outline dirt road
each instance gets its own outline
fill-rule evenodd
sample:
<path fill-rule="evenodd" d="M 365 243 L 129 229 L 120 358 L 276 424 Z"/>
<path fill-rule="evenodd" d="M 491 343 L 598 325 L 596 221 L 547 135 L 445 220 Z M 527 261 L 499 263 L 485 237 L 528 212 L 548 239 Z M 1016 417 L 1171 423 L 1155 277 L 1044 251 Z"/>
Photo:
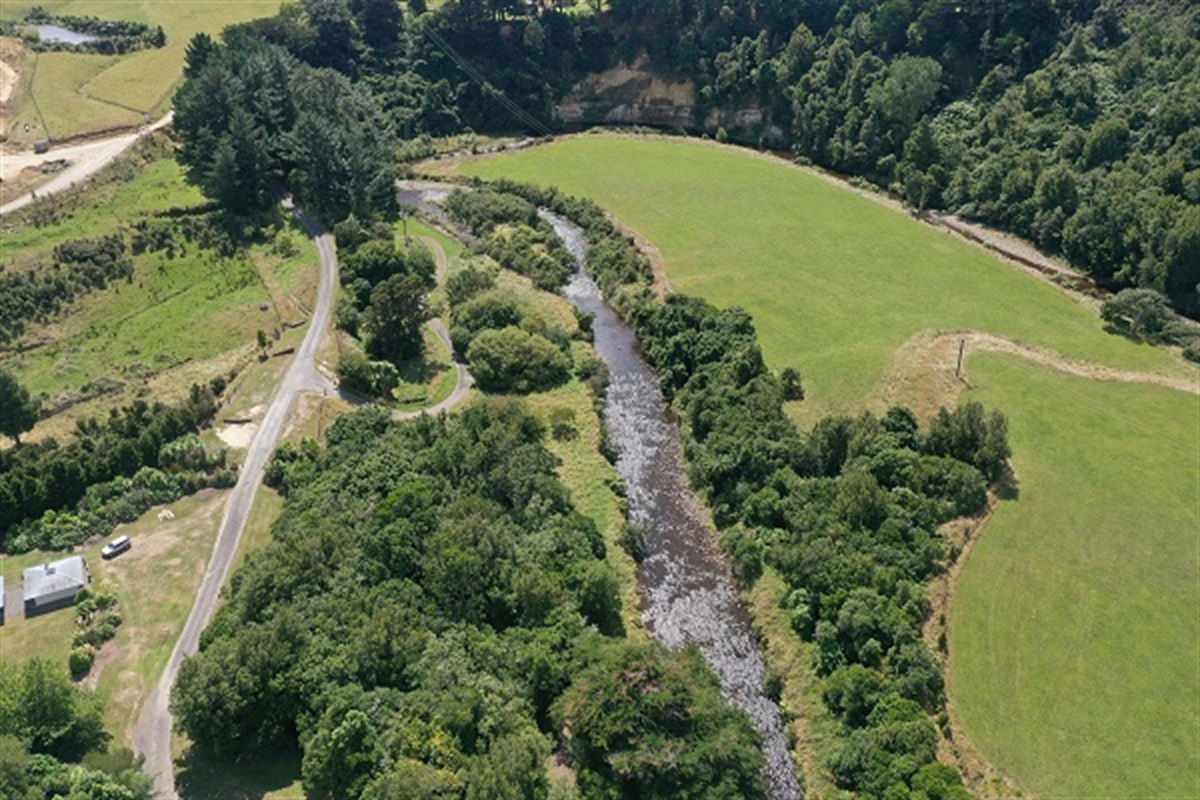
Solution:
<path fill-rule="evenodd" d="M 473 379 L 465 365 L 455 358 L 453 345 L 444 323 L 441 319 L 433 319 L 428 324 L 450 354 L 456 373 L 456 386 L 448 397 L 430 408 L 409 412 L 393 412 L 393 419 L 400 420 L 412 419 L 425 414 L 436 415 L 444 411 L 449 411 L 465 400 L 473 383 Z M 428 237 L 420 237 L 423 244 L 427 245 L 434 254 L 437 267 L 437 280 L 440 285 L 444 285 L 448 271 L 448 260 L 444 249 L 435 239 Z"/>
<path fill-rule="evenodd" d="M 144 770 L 154 777 L 156 795 L 160 800 L 177 798 L 171 747 L 172 718 L 169 707 L 170 693 L 183 660 L 196 652 L 200 635 L 212 617 L 218 602 L 220 590 L 225 583 L 266 464 L 283 431 L 293 404 L 302 392 L 323 393 L 334 389 L 334 383 L 316 369 L 315 360 L 321 341 L 329 326 L 337 281 L 337 260 L 332 238 L 297 208 L 293 213 L 313 238 L 320 256 L 320 276 L 316 306 L 303 342 L 270 403 L 256 434 L 249 447 L 236 484 L 230 495 L 210 562 L 190 615 L 159 682 L 143 709 L 134 731 L 134 743 L 137 751 L 145 756 Z"/>
<path fill-rule="evenodd" d="M 173 119 L 173 111 L 161 119 L 137 132 L 91 142 L 54 149 L 42 154 L 0 155 L 0 178 L 6 180 L 28 167 L 33 167 L 48 161 L 63 160 L 70 162 L 68 167 L 31 193 L 22 196 L 0 207 L 0 215 L 13 212 L 31 203 L 34 199 L 64 190 L 87 179 L 109 164 L 142 136 L 170 124 Z"/>

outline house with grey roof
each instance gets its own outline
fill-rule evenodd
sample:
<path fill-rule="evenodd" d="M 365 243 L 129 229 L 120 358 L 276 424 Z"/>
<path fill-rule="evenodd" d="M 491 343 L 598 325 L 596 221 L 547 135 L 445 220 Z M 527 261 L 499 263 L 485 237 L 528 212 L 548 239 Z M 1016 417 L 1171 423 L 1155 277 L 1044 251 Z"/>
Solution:
<path fill-rule="evenodd" d="M 82 557 L 72 556 L 67 558 L 29 568 L 24 571 L 24 608 L 26 618 L 52 610 L 72 605 L 79 593 L 91 580 Z"/>

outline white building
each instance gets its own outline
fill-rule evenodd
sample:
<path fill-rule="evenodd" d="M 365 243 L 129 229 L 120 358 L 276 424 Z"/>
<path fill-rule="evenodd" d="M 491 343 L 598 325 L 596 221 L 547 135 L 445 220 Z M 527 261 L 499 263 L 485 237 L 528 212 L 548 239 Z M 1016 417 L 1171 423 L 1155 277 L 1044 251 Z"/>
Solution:
<path fill-rule="evenodd" d="M 61 560 L 29 568 L 24 571 L 24 582 L 23 587 L 25 616 L 28 617 L 73 604 L 80 590 L 88 584 L 90 577 L 83 559 L 79 556 L 72 556 Z"/>

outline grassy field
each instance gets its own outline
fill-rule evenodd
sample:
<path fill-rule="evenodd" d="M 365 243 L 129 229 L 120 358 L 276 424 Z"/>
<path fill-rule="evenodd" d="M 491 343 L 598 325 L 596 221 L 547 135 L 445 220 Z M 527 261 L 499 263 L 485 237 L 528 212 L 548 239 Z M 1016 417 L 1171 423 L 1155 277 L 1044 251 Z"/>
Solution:
<path fill-rule="evenodd" d="M 181 76 L 187 44 L 193 35 L 202 31 L 216 36 L 225 26 L 276 13 L 280 0 L 188 0 L 184 2 L 163 0 L 13 0 L 0 6 L 0 16 L 7 19 L 21 19 L 33 6 L 41 6 L 53 14 L 120 19 L 161 26 L 167 35 L 167 46 L 118 56 L 105 56 L 60 52 L 34 54 L 27 63 L 33 75 L 27 89 L 23 86 L 15 100 L 18 109 L 12 128 L 12 140 L 25 145 L 42 138 L 62 139 L 121 126 L 138 125 L 148 116 L 157 117 L 169 107 L 171 96 Z"/>
<path fill-rule="evenodd" d="M 290 243 L 290 250 L 267 244 L 251 246 L 239 257 L 223 258 L 192 243 L 174 259 L 158 251 L 134 257 L 134 277 L 77 299 L 63 314 L 48 323 L 29 326 L 18 351 L 0 352 L 0 366 L 13 370 L 31 391 L 44 396 L 50 404 L 87 395 L 83 387 L 100 382 L 123 386 L 118 392 L 71 408 L 61 419 L 52 418 L 40 424 L 34 435 L 60 435 L 78 416 L 104 410 L 94 405 L 128 401 L 138 391 L 169 399 L 176 390 L 243 366 L 253 358 L 256 330 L 286 330 L 285 325 L 304 319 L 315 298 L 316 255 L 312 244 L 297 228 L 289 227 L 279 235 Z M 5 259 L 20 269 L 48 263 L 54 246 L 66 240 L 116 233 L 146 215 L 169 207 L 192 205 L 203 200 L 194 188 L 184 183 L 178 163 L 163 156 L 149 161 L 130 180 L 99 183 L 93 201 L 53 225 L 19 227 L 5 233 Z"/>
<path fill-rule="evenodd" d="M 812 175 L 737 151 L 684 141 L 584 136 L 465 166 L 463 172 L 484 177 L 504 176 L 559 188 L 594 199 L 653 242 L 663 252 L 673 290 L 704 297 L 721 306 L 741 305 L 752 313 L 769 363 L 778 370 L 793 365 L 801 370 L 809 399 L 799 413 L 808 423 L 831 411 L 856 408 L 877 387 L 897 349 L 909 338 L 926 330 L 981 330 L 1122 369 L 1171 369 L 1170 355 L 1102 332 L 1096 314 L 983 252 Z"/>
<path fill-rule="evenodd" d="M 1003 502 L 961 576 L 961 599 L 953 610 L 953 701 L 977 746 L 1026 789 L 1038 797 L 1196 797 L 1200 747 L 1200 540 L 1200 404 L 1193 395 L 1155 387 L 1090 381 L 1066 376 L 1012 356 L 979 353 L 968 360 L 968 378 L 982 401 L 1005 412 L 1010 421 L 1020 497 Z M 1104 333 L 1094 311 L 1012 266 L 819 177 L 769 160 L 697 143 L 589 136 L 466 165 L 466 173 L 549 184 L 595 199 L 661 249 L 672 289 L 751 311 L 770 366 L 801 368 L 808 398 L 791 411 L 805 425 L 827 413 L 878 406 L 906 343 L 935 331 L 978 330 L 1103 366 L 1196 379 L 1197 372 L 1174 355 Z"/>
<path fill-rule="evenodd" d="M 124 621 L 115 638 L 101 649 L 86 685 L 93 686 L 104 700 L 106 725 L 117 746 L 131 746 L 127 736 L 146 696 L 157 681 L 188 614 L 208 561 L 224 505 L 225 492 L 207 492 L 170 504 L 176 519 L 161 523 L 157 518 L 160 506 L 150 510 L 137 521 L 118 529 L 118 534 L 130 534 L 135 546 L 127 553 L 109 562 L 100 558 L 101 541 L 79 551 L 87 563 L 95 585 L 114 592 Z M 30 619 L 10 619 L 0 630 L 0 660 L 17 661 L 38 657 L 62 664 L 64 671 L 75 628 L 74 613 L 68 608 Z M 0 569 L 10 589 L 19 585 L 23 568 L 63 555 L 37 552 L 18 556 L 0 556 Z"/>
<path fill-rule="evenodd" d="M 1002 503 L 965 565 L 951 620 L 952 691 L 967 731 L 997 766 L 1040 797 L 1200 798 L 1200 404 L 1195 397 L 1154 387 L 1092 382 L 1029 366 L 1006 356 L 989 354 L 973 357 L 969 370 L 982 402 L 1009 411 L 1015 468 L 1020 477 L 1019 500 Z"/>

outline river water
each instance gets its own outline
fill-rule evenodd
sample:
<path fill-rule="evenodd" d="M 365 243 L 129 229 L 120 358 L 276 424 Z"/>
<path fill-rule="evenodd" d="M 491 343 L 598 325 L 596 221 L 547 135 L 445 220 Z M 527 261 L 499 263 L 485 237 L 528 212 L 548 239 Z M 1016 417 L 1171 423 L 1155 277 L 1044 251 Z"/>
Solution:
<path fill-rule="evenodd" d="M 587 242 L 582 229 L 558 215 L 541 210 L 580 265 L 563 292 L 581 310 L 595 314 L 593 325 L 595 348 L 609 369 L 610 381 L 604 411 L 609 440 L 619 455 L 616 467 L 626 484 L 630 520 L 645 533 L 646 555 L 639 569 L 643 619 L 652 636 L 674 650 L 693 643 L 719 678 L 725 699 L 747 713 L 763 739 L 769 793 L 772 800 L 799 800 L 801 793 L 777 703 L 764 696 L 765 665 L 747 616 L 739 602 L 732 575 L 703 508 L 687 481 L 678 430 L 670 418 L 658 379 L 643 360 L 635 334 L 604 301 L 599 288 L 585 270 Z"/>

